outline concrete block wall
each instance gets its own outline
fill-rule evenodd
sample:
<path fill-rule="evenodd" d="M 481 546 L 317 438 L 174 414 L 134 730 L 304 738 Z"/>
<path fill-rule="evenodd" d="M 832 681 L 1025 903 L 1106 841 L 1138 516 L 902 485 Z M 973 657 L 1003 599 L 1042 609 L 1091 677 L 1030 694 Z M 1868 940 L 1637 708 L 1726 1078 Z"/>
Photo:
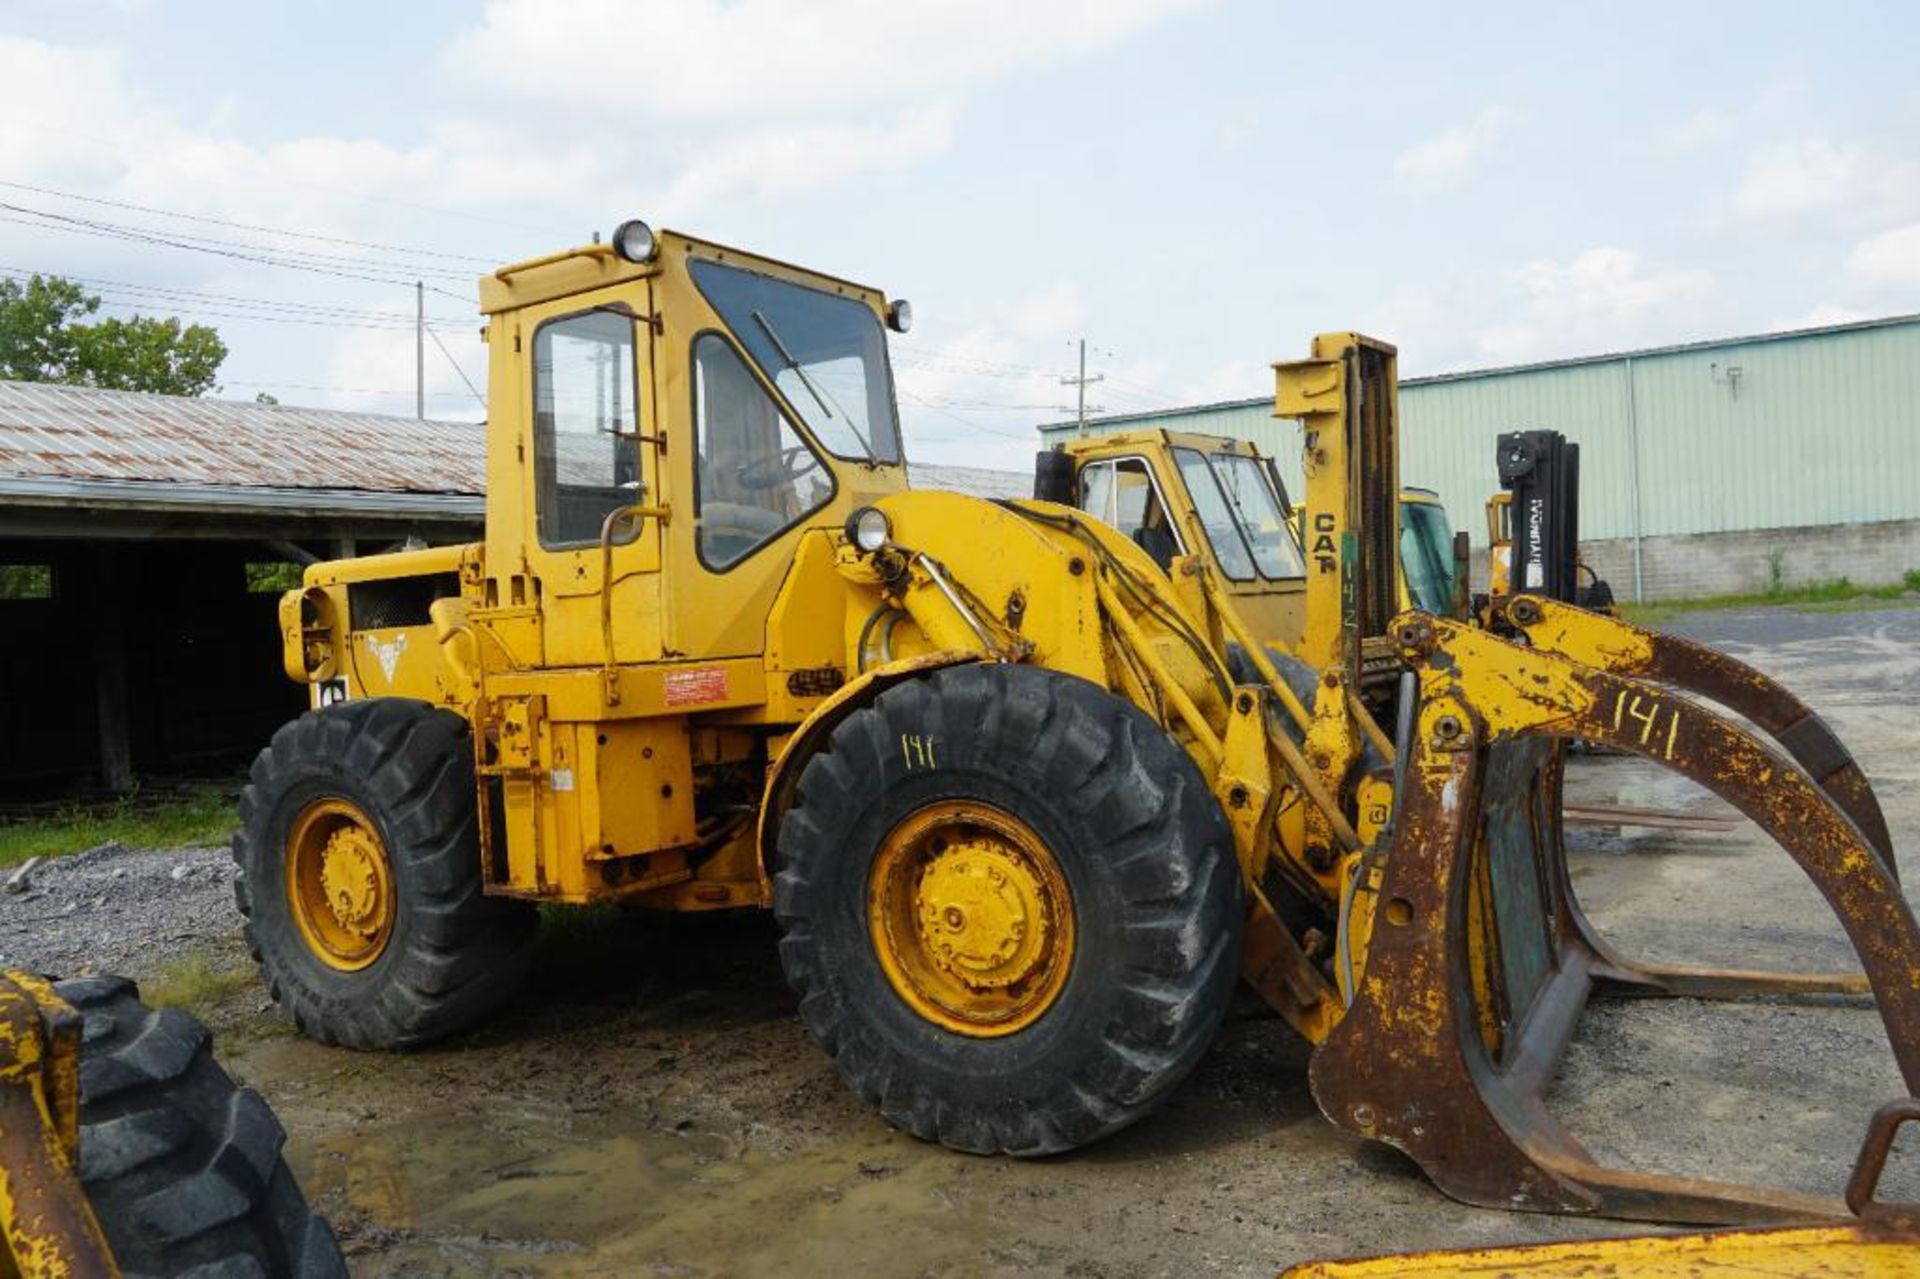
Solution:
<path fill-rule="evenodd" d="M 1648 537 L 1642 540 L 1643 592 L 1648 601 L 1763 592 L 1769 587 L 1774 557 L 1778 557 L 1780 583 L 1789 586 L 1847 578 L 1857 585 L 1870 586 L 1900 582 L 1907 571 L 1920 569 L 1920 519 L 1867 523 Z M 1633 600 L 1633 552 L 1630 538 L 1584 541 L 1581 549 L 1588 564 L 1611 583 L 1618 599 Z"/>

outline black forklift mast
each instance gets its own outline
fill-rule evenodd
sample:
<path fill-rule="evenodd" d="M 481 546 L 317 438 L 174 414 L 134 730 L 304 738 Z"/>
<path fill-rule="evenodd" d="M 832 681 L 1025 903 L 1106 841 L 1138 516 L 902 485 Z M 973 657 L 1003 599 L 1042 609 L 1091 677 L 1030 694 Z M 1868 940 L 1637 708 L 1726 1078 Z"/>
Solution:
<path fill-rule="evenodd" d="M 1582 603 L 1578 549 L 1579 446 L 1557 431 L 1529 430 L 1501 434 L 1497 444 L 1497 465 L 1501 486 L 1511 493 L 1511 590 L 1544 595 L 1568 603 Z"/>

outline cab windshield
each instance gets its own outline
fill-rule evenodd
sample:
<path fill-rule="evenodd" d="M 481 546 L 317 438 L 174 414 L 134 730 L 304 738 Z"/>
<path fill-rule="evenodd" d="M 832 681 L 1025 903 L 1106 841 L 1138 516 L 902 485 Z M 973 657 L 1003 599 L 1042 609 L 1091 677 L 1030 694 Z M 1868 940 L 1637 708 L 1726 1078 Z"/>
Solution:
<path fill-rule="evenodd" d="M 899 438 L 884 333 L 872 311 L 861 301 L 704 259 L 694 259 L 689 266 L 695 284 L 815 438 L 826 450 L 843 459 L 891 464 L 900 462 Z"/>
<path fill-rule="evenodd" d="M 1448 615 L 1453 608 L 1454 580 L 1451 530 L 1443 507 L 1436 504 L 1406 501 L 1401 503 L 1401 565 L 1411 601 L 1416 608 L 1435 614 Z"/>
<path fill-rule="evenodd" d="M 1304 577 L 1304 562 L 1266 468 L 1255 457 L 1234 453 L 1205 453 L 1183 448 L 1172 451 L 1223 573 L 1232 580 L 1250 580 L 1256 565 L 1260 575 L 1271 580 Z"/>

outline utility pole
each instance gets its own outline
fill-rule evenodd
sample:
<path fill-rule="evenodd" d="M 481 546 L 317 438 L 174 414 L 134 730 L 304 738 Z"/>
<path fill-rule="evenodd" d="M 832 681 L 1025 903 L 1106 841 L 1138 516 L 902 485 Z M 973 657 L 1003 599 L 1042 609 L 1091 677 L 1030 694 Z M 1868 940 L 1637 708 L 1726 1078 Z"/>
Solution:
<path fill-rule="evenodd" d="M 1084 434 L 1088 407 L 1086 403 L 1086 386 L 1105 380 L 1103 375 L 1096 374 L 1090 377 L 1086 370 L 1086 342 L 1083 337 L 1078 343 L 1078 377 L 1060 377 L 1061 385 L 1074 385 L 1077 389 L 1076 419 L 1078 432 Z M 1100 407 L 1095 405 L 1095 412 L 1100 411 Z"/>
<path fill-rule="evenodd" d="M 424 421 L 424 349 L 425 333 L 424 310 L 424 283 L 416 280 L 416 418 Z"/>

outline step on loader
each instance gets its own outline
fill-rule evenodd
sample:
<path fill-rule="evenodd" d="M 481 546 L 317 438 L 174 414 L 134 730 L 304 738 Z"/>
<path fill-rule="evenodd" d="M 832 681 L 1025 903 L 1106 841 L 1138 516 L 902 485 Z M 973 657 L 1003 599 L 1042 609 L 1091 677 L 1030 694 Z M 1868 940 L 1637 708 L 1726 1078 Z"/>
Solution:
<path fill-rule="evenodd" d="M 1838 741 L 1775 687 L 1716 653 L 1527 595 L 1507 603 L 1513 638 L 1397 605 L 1395 352 L 1352 333 L 1318 337 L 1310 359 L 1278 366 L 1276 415 L 1301 419 L 1313 522 L 1301 660 L 1318 688 L 1311 711 L 1263 656 L 1199 559 L 1166 572 L 1136 542 L 1068 505 L 909 490 L 896 422 L 885 329 L 905 330 L 908 307 L 852 282 L 631 221 L 602 243 L 503 268 L 479 282 L 491 362 L 486 530 L 481 543 L 311 566 L 281 606 L 284 662 L 315 708 L 279 731 L 254 764 L 236 844 L 240 903 L 269 988 L 303 1032 L 358 1049 L 417 1045 L 474 1023 L 507 999 L 524 968 L 535 905 L 611 901 L 667 911 L 770 906 L 802 1020 L 851 1085 L 898 1127 L 964 1151 L 1045 1154 L 1082 1145 L 1148 1114 L 1205 1053 L 1242 973 L 1314 1047 L 1310 1086 L 1333 1122 L 1408 1151 L 1447 1194 L 1490 1206 L 1687 1220 L 1767 1220 L 1840 1211 L 1836 1200 L 1602 1169 L 1545 1112 L 1543 1091 L 1588 995 L 1872 991 L 1910 1088 L 1920 1080 L 1920 932 L 1896 882 L 1872 795 Z M 1558 823 L 1562 741 L 1609 742 L 1699 780 L 1764 825 L 1825 893 L 1859 951 L 1865 973 L 1807 978 L 1635 966 L 1595 941 L 1572 897 Z M 1758 724 L 1758 735 L 1704 705 L 1714 695 Z"/>

